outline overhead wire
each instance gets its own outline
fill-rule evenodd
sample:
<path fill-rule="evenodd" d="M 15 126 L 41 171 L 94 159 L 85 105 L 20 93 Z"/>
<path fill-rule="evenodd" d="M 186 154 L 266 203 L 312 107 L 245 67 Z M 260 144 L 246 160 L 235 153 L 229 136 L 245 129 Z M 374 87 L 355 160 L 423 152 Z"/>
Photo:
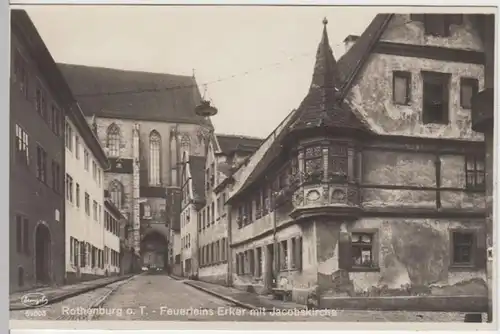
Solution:
<path fill-rule="evenodd" d="M 202 83 L 198 84 L 177 85 L 168 87 L 155 88 L 143 89 L 127 90 L 111 92 L 89 93 L 75 94 L 75 97 L 111 96 L 116 95 L 136 94 L 157 92 L 168 91 L 193 88 L 200 86 L 204 87 L 206 89 L 207 86 L 230 80 L 235 78 L 242 77 L 258 72 L 283 65 L 283 64 L 294 61 L 299 58 L 313 55 L 315 53 L 308 52 L 289 57 L 285 60 L 267 65 L 251 70 L 249 70 L 224 77 Z M 334 45 L 335 46 L 343 45 L 341 43 Z"/>

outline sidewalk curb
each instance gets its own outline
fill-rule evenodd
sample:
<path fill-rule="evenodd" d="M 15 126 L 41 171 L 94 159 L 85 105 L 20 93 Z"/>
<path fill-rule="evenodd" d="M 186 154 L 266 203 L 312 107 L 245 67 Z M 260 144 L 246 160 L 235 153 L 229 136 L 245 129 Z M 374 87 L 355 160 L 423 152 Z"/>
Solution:
<path fill-rule="evenodd" d="M 91 304 L 90 309 L 96 309 L 102 306 L 109 297 L 118 290 L 121 286 L 126 284 L 132 280 L 138 275 L 130 277 L 129 278 L 121 281 L 118 285 L 113 288 L 112 288 L 103 296 L 96 301 Z M 93 320 L 95 314 L 91 313 L 87 316 L 87 320 Z"/>
<path fill-rule="evenodd" d="M 235 304 L 243 308 L 251 310 L 255 310 L 259 309 L 259 308 L 253 305 L 244 303 L 239 301 L 232 298 L 202 287 L 197 285 L 194 283 L 187 281 L 183 281 L 183 283 L 194 288 L 219 298 L 230 302 Z"/>
<path fill-rule="evenodd" d="M 49 300 L 44 306 L 56 303 L 78 295 L 100 288 L 104 287 L 111 284 L 134 277 L 138 274 L 134 274 L 132 275 L 128 275 L 109 282 L 102 283 L 88 287 L 75 291 L 70 292 L 56 297 Z M 39 307 L 27 306 L 12 306 L 14 307 L 9 307 L 9 311 L 14 311 L 34 309 Z"/>

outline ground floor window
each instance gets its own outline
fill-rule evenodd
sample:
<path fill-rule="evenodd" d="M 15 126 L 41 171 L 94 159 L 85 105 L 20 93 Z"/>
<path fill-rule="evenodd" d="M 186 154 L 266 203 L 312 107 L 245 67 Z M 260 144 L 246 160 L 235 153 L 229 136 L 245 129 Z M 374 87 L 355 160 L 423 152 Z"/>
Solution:
<path fill-rule="evenodd" d="M 371 233 L 353 233 L 351 241 L 351 251 L 353 263 L 351 264 L 355 267 L 373 267 L 374 263 L 373 248 L 373 240 L 374 235 Z"/>
<path fill-rule="evenodd" d="M 474 240 L 474 233 L 470 232 L 461 232 L 452 232 L 452 252 L 451 256 L 452 260 L 452 265 L 461 266 L 468 266 L 473 264 Z"/>

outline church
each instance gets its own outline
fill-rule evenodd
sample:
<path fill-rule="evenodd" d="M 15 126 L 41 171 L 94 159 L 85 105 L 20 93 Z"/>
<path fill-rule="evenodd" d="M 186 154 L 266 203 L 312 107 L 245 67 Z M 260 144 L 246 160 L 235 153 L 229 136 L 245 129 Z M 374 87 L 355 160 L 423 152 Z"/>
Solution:
<path fill-rule="evenodd" d="M 167 269 L 168 263 L 173 263 L 173 241 L 180 230 L 179 220 L 180 214 L 179 186 L 181 150 L 188 150 L 192 156 L 204 156 L 207 141 L 213 131 L 213 126 L 208 118 L 197 116 L 194 111 L 201 98 L 195 79 L 189 76 L 149 73 L 67 64 L 58 64 L 59 67 L 98 138 L 109 159 L 110 167 L 105 173 L 105 186 L 113 202 L 129 222 L 128 231 L 132 239 L 133 251 L 140 256 L 143 264 Z M 167 204 L 167 198 L 175 202 Z"/>

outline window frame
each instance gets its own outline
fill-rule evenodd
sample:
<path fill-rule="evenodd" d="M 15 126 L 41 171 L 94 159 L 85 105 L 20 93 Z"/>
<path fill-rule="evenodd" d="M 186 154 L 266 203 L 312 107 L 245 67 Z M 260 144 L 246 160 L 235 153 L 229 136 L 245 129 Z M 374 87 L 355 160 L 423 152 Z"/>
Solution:
<path fill-rule="evenodd" d="M 380 259 L 380 252 L 379 229 L 372 229 L 369 228 L 365 229 L 352 229 L 349 233 L 349 261 L 350 265 L 348 271 L 351 272 L 376 272 L 380 271 L 379 263 Z M 371 255 L 372 257 L 370 266 L 362 266 L 354 264 L 353 249 L 353 234 L 360 234 L 371 235 L 371 243 L 369 244 L 371 247 Z"/>
<path fill-rule="evenodd" d="M 476 260 L 478 249 L 478 231 L 473 229 L 462 229 L 457 228 L 449 230 L 449 244 L 450 248 L 449 252 L 450 256 L 450 262 L 449 266 L 453 269 L 471 269 L 477 267 L 477 260 Z M 466 263 L 467 262 L 455 262 L 455 256 L 456 250 L 455 239 L 454 237 L 456 234 L 469 235 L 471 236 L 470 253 L 470 261 Z"/>
<path fill-rule="evenodd" d="M 411 86 L 412 76 L 411 72 L 407 71 L 393 71 L 392 74 L 392 99 L 394 104 L 397 105 L 406 106 L 410 105 L 411 99 Z M 399 77 L 399 79 L 404 79 L 405 81 L 405 100 L 406 101 L 402 102 L 397 101 L 396 96 L 396 81 Z"/>
<path fill-rule="evenodd" d="M 427 124 L 448 125 L 450 122 L 450 97 L 451 77 L 450 73 L 427 71 L 421 71 L 422 79 L 422 123 Z M 428 106 L 434 104 L 426 99 L 426 90 L 426 85 L 440 85 L 443 93 L 440 99 L 441 105 L 440 103 L 441 108 L 440 112 L 442 113 L 440 119 L 430 112 L 436 111 L 430 109 Z"/>
<path fill-rule="evenodd" d="M 465 155 L 465 188 L 471 190 L 485 190 L 486 184 L 486 173 L 485 168 L 486 170 L 485 162 L 486 164 L 486 159 L 481 157 L 477 155 Z M 473 173 L 473 178 L 474 182 L 469 184 L 469 175 Z M 483 183 L 478 183 L 478 175 L 482 175 Z M 482 162 L 483 169 L 478 169 L 478 161 Z M 473 163 L 473 169 L 469 169 L 469 163 L 472 159 Z"/>
<path fill-rule="evenodd" d="M 479 82 L 477 78 L 467 77 L 461 77 L 460 80 L 460 107 L 468 110 L 472 109 L 472 100 L 475 95 L 479 92 Z M 464 101 L 463 91 L 466 86 L 472 87 L 471 88 L 472 92 L 470 101 L 466 102 L 467 101 Z"/>

